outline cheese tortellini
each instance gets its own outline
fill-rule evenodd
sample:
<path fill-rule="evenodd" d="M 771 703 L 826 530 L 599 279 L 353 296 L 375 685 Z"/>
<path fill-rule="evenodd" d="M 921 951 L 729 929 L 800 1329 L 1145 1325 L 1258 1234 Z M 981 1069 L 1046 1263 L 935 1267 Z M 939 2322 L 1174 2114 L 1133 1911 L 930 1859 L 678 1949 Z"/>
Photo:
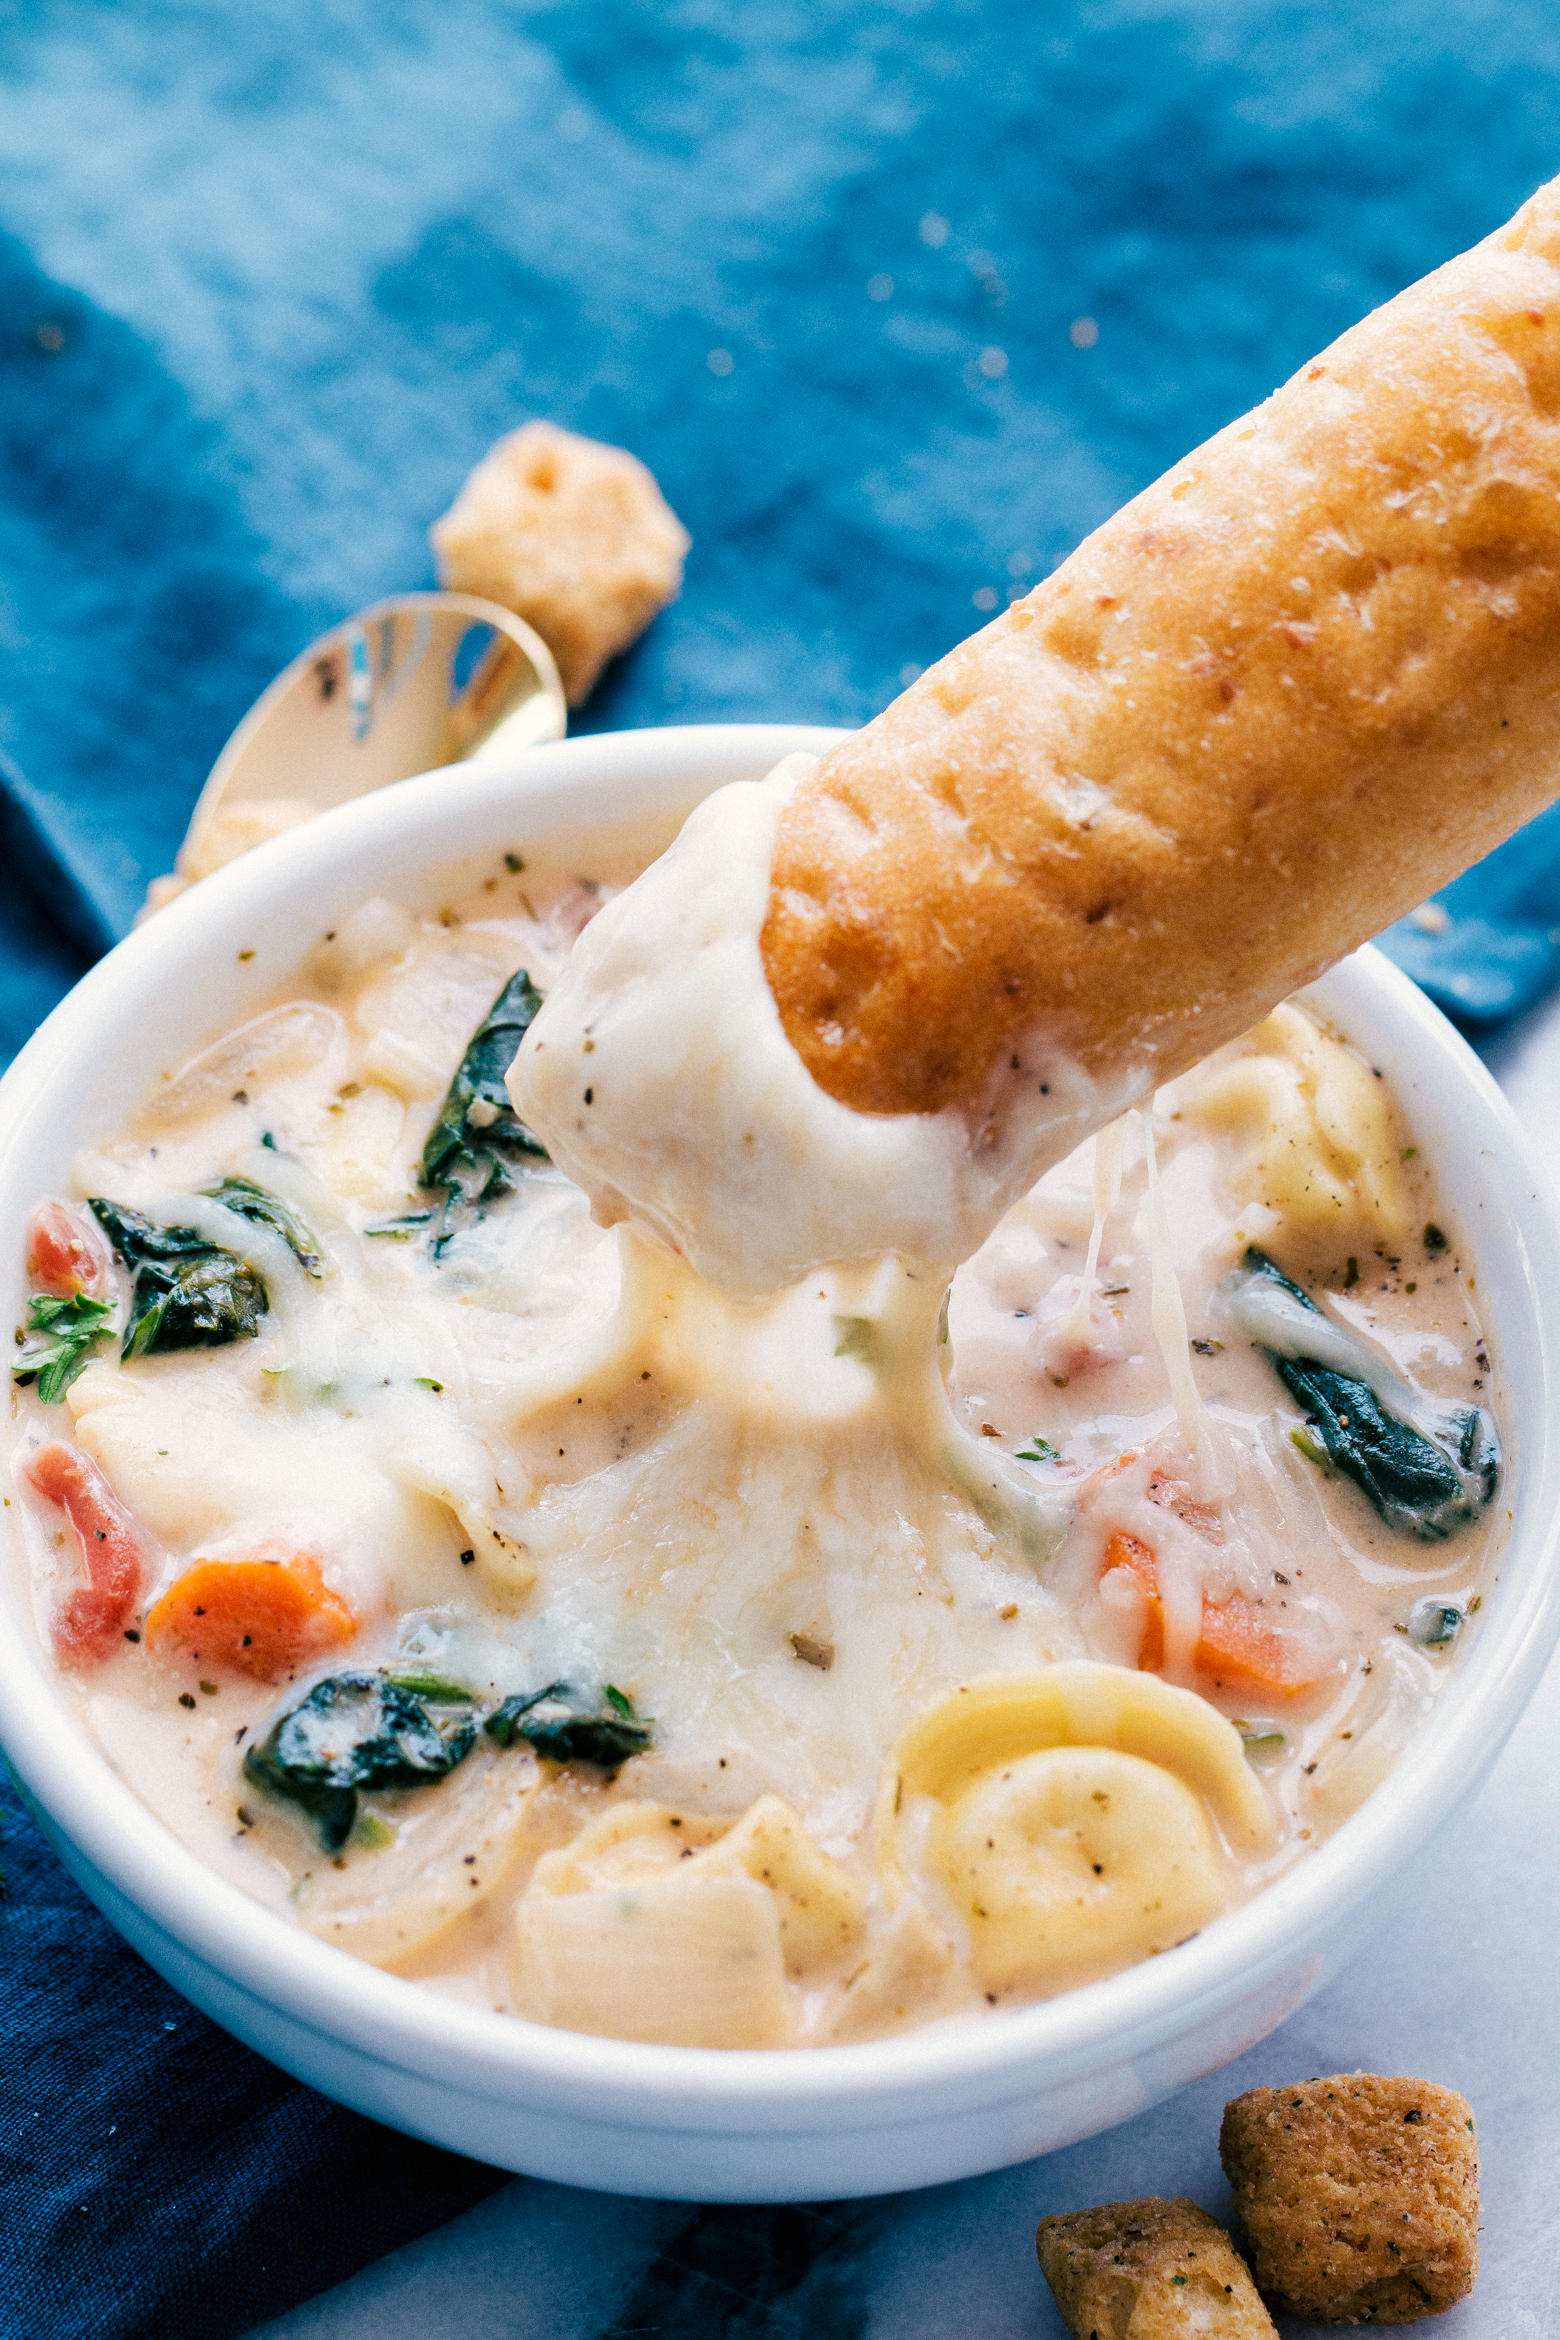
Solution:
<path fill-rule="evenodd" d="M 865 1923 L 864 1893 L 854 1877 L 817 1846 L 785 1800 L 770 1793 L 736 1822 L 700 1819 L 645 1800 L 618 1804 L 591 1821 L 570 1846 L 540 1859 L 519 1908 L 509 1968 L 518 2011 L 563 2028 L 666 2044 L 712 2047 L 786 2046 L 794 2034 L 787 1980 L 826 1966 L 849 1948 Z"/>
<path fill-rule="evenodd" d="M 923 1891 L 966 1931 L 976 1978 L 988 1994 L 1054 1992 L 1175 1944 L 1212 1918 L 1232 1897 L 1229 1851 L 1249 1853 L 1271 1835 L 1272 1817 L 1234 1727 L 1198 1696 L 1129 1669 L 1080 1661 L 973 1682 L 941 1700 L 912 1723 L 884 1782 L 877 1820 L 878 1858 L 891 1894 Z"/>
<path fill-rule="evenodd" d="M 1201 1121 L 1231 1132 L 1241 1150 L 1228 1176 L 1240 1199 L 1271 1211 L 1302 1239 L 1344 1244 L 1390 1240 L 1402 1234 L 1408 1207 L 1398 1136 L 1386 1086 L 1349 1047 L 1325 1034 L 1303 1010 L 1288 1002 L 1274 1010 L 1250 1035 L 1257 1053 L 1227 1063 L 1191 1085 L 1185 1109 Z"/>

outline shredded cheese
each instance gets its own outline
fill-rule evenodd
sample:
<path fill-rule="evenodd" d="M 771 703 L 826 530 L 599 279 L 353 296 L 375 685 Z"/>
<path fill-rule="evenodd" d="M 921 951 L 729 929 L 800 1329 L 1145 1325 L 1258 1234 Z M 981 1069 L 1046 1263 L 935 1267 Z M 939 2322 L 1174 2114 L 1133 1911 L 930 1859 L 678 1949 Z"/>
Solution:
<path fill-rule="evenodd" d="M 1181 1290 L 1173 1259 L 1169 1222 L 1159 1175 L 1150 1110 L 1137 1116 L 1143 1129 L 1147 1178 L 1147 1220 L 1151 1274 L 1151 1321 L 1170 1384 L 1172 1398 L 1183 1437 L 1197 1463 L 1205 1494 L 1221 1496 L 1228 1491 L 1213 1422 L 1198 1390 L 1190 1364 L 1189 1341 Z"/>
<path fill-rule="evenodd" d="M 1064 1346 L 1081 1346 L 1089 1340 L 1092 1320 L 1092 1305 L 1102 1241 L 1108 1218 L 1119 1202 L 1122 1185 L 1126 1116 L 1110 1124 L 1096 1135 L 1093 1174 L 1093 1220 L 1087 1257 L 1078 1295 L 1060 1330 L 1060 1342 Z"/>

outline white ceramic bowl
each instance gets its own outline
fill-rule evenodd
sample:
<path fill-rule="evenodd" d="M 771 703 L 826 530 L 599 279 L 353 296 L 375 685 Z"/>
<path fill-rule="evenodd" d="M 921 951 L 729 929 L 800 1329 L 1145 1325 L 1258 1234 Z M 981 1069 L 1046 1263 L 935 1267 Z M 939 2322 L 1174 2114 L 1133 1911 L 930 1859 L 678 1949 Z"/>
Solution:
<path fill-rule="evenodd" d="M 59 1695 L 24 1618 L 15 1556 L 0 1574 L 0 1741 L 52 1840 L 86 1891 L 140 1953 L 216 2020 L 300 2078 L 382 2120 L 498 2165 L 599 2189 L 708 2200 L 819 2199 L 911 2188 L 1009 2164 L 1109 2127 L 1232 2058 L 1280 2024 L 1389 1915 L 1397 1876 L 1480 1780 L 1515 1723 L 1560 1631 L 1560 1455 L 1552 1301 L 1560 1292 L 1560 1218 L 1501 1094 L 1452 1028 L 1385 959 L 1366 951 L 1329 976 L 1316 996 L 1391 1079 L 1455 1206 L 1477 1264 L 1480 1311 L 1493 1336 L 1508 1448 L 1503 1501 L 1515 1514 L 1497 1583 L 1436 1715 L 1391 1778 L 1316 1856 L 1190 1943 L 1101 1983 L 961 2030 L 806 2053 L 692 2051 L 574 2035 L 458 2006 L 336 1952 L 255 1905 L 186 1852 L 86 1740 Z M 262 848 L 181 898 L 95 968 L 43 1027 L 0 1086 L 0 1210 L 6 1290 L 21 1314 L 21 1224 L 37 1197 L 65 1185 L 77 1146 L 110 1135 L 157 1072 L 246 1015 L 326 928 L 369 893 L 437 903 L 441 867 L 555 833 L 646 814 L 678 817 L 717 784 L 762 774 L 788 749 L 823 746 L 835 735 L 778 726 L 721 726 L 583 738 L 537 750 L 512 767 L 447 770 L 350 804 Z"/>

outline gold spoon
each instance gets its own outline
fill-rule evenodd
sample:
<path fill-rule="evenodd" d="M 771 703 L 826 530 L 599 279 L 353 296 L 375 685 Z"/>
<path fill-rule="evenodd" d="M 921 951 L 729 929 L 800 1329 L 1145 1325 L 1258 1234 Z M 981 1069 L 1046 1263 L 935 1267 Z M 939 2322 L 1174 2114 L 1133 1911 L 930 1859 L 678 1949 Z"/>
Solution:
<path fill-rule="evenodd" d="M 330 807 L 411 776 L 459 761 L 492 760 L 564 736 L 568 714 L 553 655 L 531 626 L 498 605 L 467 594 L 423 592 L 395 596 L 355 614 L 316 639 L 268 687 L 232 733 L 201 792 L 177 858 L 178 876 L 153 880 L 143 916 L 254 845 Z"/>

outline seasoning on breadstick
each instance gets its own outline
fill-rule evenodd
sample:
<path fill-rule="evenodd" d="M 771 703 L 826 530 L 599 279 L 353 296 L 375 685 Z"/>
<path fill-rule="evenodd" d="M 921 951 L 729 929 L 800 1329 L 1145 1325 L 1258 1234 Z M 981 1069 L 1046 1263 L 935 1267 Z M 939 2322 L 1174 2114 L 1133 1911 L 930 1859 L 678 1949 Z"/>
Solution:
<path fill-rule="evenodd" d="M 1277 2088 L 1255 2087 L 1225 2104 L 1219 2150 L 1261 2290 L 1279 2312 L 1331 2324 L 1397 2325 L 1445 2311 L 1472 2292 L 1479 2267 L 1479 2164 L 1474 2114 L 1468 2100 L 1455 2090 L 1422 2080 L 1354 2072 Z"/>
<path fill-rule="evenodd" d="M 933 668 L 874 722 L 823 757 L 709 799 L 669 854 L 595 921 L 530 1035 L 512 1076 L 522 1113 L 607 1218 L 637 1214 L 733 1291 L 772 1290 L 826 1259 L 897 1252 L 949 1264 L 973 1249 L 1009 1202 L 1085 1134 L 1225 1041 L 1496 844 L 1560 790 L 1560 183 L 1542 188 L 1507 227 L 1384 306 L 1116 515 L 1035 591 Z"/>
<path fill-rule="evenodd" d="M 1101 2340 L 1101 2335 L 1130 2332 L 1136 2340 L 1277 2340 L 1276 2330 L 1227 2232 L 1191 2199 L 1148 2198 L 1042 2218 L 1035 2236 L 1040 2265 L 1073 2340 Z"/>

